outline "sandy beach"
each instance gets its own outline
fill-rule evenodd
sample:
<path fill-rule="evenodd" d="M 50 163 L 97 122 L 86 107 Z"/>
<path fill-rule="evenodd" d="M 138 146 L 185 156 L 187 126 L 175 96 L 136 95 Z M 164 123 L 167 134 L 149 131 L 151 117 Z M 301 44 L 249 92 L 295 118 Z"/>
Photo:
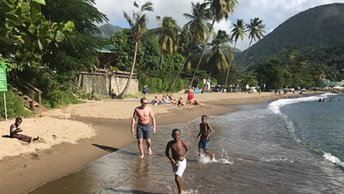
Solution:
<path fill-rule="evenodd" d="M 130 133 L 130 120 L 134 108 L 139 105 L 139 99 L 110 100 L 109 99 L 100 101 L 89 101 L 79 104 L 73 105 L 60 109 L 49 110 L 34 118 L 24 118 L 22 125 L 23 134 L 35 137 L 40 136 L 39 141 L 28 144 L 15 139 L 1 137 L 0 142 L 3 148 L 0 152 L 0 168 L 1 174 L 0 193 L 25 193 L 45 183 L 72 173 L 76 172 L 89 163 L 99 157 L 122 148 L 135 142 L 135 138 Z M 211 115 L 215 115 L 237 110 L 235 105 L 265 102 L 280 98 L 272 93 L 251 94 L 239 93 L 208 93 L 206 94 L 197 94 L 196 99 L 203 105 L 199 106 L 187 106 L 180 109 L 174 105 L 160 105 L 156 106 L 150 105 L 156 114 L 159 134 L 159 125 L 166 125 L 187 122 L 204 114 Z M 9 120 L 0 122 L 1 130 L 1 135 L 8 135 L 9 127 L 15 120 Z M 186 97 L 186 94 L 177 93 L 172 95 L 177 99 L 181 96 Z M 147 98 L 152 101 L 155 95 L 148 95 Z"/>

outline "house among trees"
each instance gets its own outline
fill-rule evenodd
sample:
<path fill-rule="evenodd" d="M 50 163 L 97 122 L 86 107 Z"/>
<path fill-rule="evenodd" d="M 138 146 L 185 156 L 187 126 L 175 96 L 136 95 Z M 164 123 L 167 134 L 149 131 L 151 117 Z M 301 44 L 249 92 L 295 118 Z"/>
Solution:
<path fill-rule="evenodd" d="M 109 45 L 97 50 L 100 53 L 99 58 L 99 62 L 98 69 L 91 72 L 81 71 L 77 81 L 78 86 L 84 89 L 88 93 L 100 95 L 104 96 L 113 95 L 118 96 L 123 90 L 126 84 L 129 77 L 129 72 L 115 70 L 111 67 L 115 66 L 114 62 L 117 56 L 115 49 L 113 45 Z M 128 91 L 128 94 L 132 94 L 135 95 L 138 91 L 138 81 L 135 73 L 130 84 Z"/>

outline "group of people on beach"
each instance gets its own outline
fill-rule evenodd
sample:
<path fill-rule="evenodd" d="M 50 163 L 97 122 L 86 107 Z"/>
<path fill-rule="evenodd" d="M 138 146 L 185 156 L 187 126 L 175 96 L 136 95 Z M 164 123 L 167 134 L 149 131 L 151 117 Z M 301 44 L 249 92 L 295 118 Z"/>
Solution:
<path fill-rule="evenodd" d="M 136 136 L 137 140 L 138 147 L 140 154 L 140 158 L 144 158 L 144 146 L 143 141 L 146 140 L 146 144 L 149 156 L 153 154 L 151 147 L 152 142 L 151 139 L 152 133 L 156 133 L 156 121 L 153 110 L 148 106 L 149 102 L 145 97 L 140 99 L 141 105 L 135 108 L 133 114 L 131 121 L 131 132 L 133 136 Z M 169 141 L 166 146 L 165 153 L 171 163 L 175 177 L 175 181 L 177 185 L 180 194 L 184 193 L 182 178 L 183 173 L 186 168 L 186 157 L 189 152 L 189 148 L 185 141 L 181 140 L 181 131 L 177 128 L 172 130 L 172 135 L 173 140 Z M 214 131 L 207 121 L 207 116 L 202 114 L 201 121 L 202 121 L 199 126 L 200 130 L 196 137 L 199 138 L 198 147 L 199 156 L 202 151 L 207 155 L 213 160 L 215 159 L 215 154 L 208 151 L 210 139 L 210 137 Z"/>
<path fill-rule="evenodd" d="M 178 100 L 171 95 L 173 94 L 169 94 L 163 95 L 161 99 L 158 98 L 158 96 L 155 96 L 153 100 L 151 100 L 149 104 L 156 105 L 164 105 L 169 104 L 176 105 L 179 107 L 183 107 L 187 105 L 200 105 L 200 103 L 196 100 L 194 95 L 195 93 L 193 88 L 191 87 L 190 87 L 186 90 L 187 94 L 187 99 L 185 102 L 184 99 L 181 95 Z M 145 94 L 144 95 L 145 97 Z"/>

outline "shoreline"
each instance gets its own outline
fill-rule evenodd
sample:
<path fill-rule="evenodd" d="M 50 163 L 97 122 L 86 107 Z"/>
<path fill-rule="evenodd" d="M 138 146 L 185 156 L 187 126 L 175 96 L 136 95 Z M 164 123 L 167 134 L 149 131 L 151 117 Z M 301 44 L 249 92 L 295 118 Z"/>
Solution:
<path fill-rule="evenodd" d="M 92 126 L 96 131 L 96 135 L 90 138 L 85 138 L 78 140 L 76 144 L 68 143 L 63 143 L 55 145 L 48 149 L 36 150 L 35 153 L 24 154 L 8 157 L 0 160 L 1 180 L 0 189 L 0 193 L 26 193 L 46 183 L 79 171 L 90 162 L 109 153 L 114 152 L 120 149 L 136 142 L 136 140 L 129 132 L 130 119 L 93 118 L 78 116 L 71 116 L 69 120 L 81 122 Z M 236 111 L 238 105 L 253 104 L 263 103 L 275 100 L 280 98 L 280 96 L 268 95 L 270 96 L 252 96 L 245 98 L 235 98 L 211 100 L 205 103 L 201 101 L 204 105 L 200 107 L 196 107 L 179 109 L 170 109 L 165 113 L 161 113 L 156 114 L 157 122 L 157 126 L 187 122 L 199 117 L 204 114 L 211 115 L 218 115 Z M 17 187 L 18 183 L 20 183 L 20 187 Z"/>

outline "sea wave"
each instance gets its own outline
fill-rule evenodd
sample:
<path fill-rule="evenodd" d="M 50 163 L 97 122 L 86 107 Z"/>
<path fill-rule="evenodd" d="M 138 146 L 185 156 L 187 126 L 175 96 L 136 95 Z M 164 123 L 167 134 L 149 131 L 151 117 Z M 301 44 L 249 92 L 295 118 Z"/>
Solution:
<path fill-rule="evenodd" d="M 327 153 L 325 152 L 323 156 L 324 158 L 332 163 L 340 166 L 344 168 L 344 162 L 343 162 L 338 158 L 337 157 L 332 155 L 331 153 Z"/>
<path fill-rule="evenodd" d="M 272 111 L 273 113 L 277 114 L 281 114 L 281 110 L 280 112 L 281 107 L 285 106 L 286 105 L 303 102 L 312 101 L 316 101 L 320 99 L 318 98 L 326 98 L 331 95 L 335 95 L 337 94 L 330 93 L 326 93 L 324 94 L 313 96 L 305 97 L 289 99 L 281 99 L 274 101 L 269 104 L 268 109 Z"/>

